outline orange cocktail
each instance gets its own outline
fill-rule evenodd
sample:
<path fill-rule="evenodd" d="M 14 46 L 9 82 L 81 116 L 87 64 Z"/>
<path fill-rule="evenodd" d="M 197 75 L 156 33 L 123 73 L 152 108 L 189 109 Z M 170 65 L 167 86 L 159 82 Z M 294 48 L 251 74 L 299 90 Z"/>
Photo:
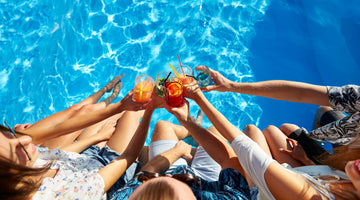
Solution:
<path fill-rule="evenodd" d="M 137 77 L 135 81 L 134 93 L 132 97 L 132 100 L 135 102 L 145 102 L 150 100 L 154 87 L 155 83 L 152 77 L 151 77 L 147 75 L 141 75 Z"/>
<path fill-rule="evenodd" d="M 183 105 L 184 104 L 184 100 L 182 82 L 180 81 L 173 81 L 169 82 L 166 82 L 165 94 L 167 106 L 168 105 L 172 107 L 179 107 Z"/>

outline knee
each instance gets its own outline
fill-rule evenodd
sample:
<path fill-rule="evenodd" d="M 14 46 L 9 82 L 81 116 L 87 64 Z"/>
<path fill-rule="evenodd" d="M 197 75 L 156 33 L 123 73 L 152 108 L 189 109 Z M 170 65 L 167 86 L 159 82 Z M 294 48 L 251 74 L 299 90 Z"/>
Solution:
<path fill-rule="evenodd" d="M 157 122 L 154 127 L 154 133 L 158 133 L 160 132 L 161 133 L 165 131 L 163 130 L 171 129 L 172 127 L 172 123 L 171 123 L 167 121 L 161 120 Z"/>
<path fill-rule="evenodd" d="M 331 107 L 327 106 L 320 106 L 317 110 L 315 116 L 315 123 L 319 123 L 315 125 L 321 126 L 320 125 L 320 121 L 323 115 L 328 111 L 333 110 Z"/>
<path fill-rule="evenodd" d="M 83 105 L 79 111 L 81 113 L 88 113 L 94 111 L 98 109 L 98 106 L 94 104 L 86 104 L 88 105 Z"/>
<path fill-rule="evenodd" d="M 319 106 L 319 108 L 317 110 L 317 114 L 322 115 L 326 112 L 334 109 L 330 108 L 332 107 L 326 106 Z"/>
<path fill-rule="evenodd" d="M 262 131 L 265 137 L 270 137 L 279 130 L 276 126 L 272 125 L 267 126 L 263 131 Z"/>
<path fill-rule="evenodd" d="M 244 128 L 244 133 L 247 134 L 252 132 L 256 132 L 261 129 L 258 128 L 258 127 L 252 124 L 248 124 L 250 125 L 246 125 Z"/>
<path fill-rule="evenodd" d="M 295 131 L 299 129 L 300 129 L 300 127 L 294 124 L 286 123 L 285 123 L 280 126 L 280 130 L 287 136 L 288 136 Z"/>
<path fill-rule="evenodd" d="M 174 134 L 174 129 L 173 124 L 167 121 L 165 121 L 159 120 L 155 125 L 153 133 L 151 142 L 157 141 L 160 140 L 177 140 L 177 137 L 175 133 Z"/>
<path fill-rule="evenodd" d="M 83 106 L 84 105 L 77 104 L 73 105 L 66 109 L 69 111 L 73 113 L 79 111 Z"/>
<path fill-rule="evenodd" d="M 157 129 L 161 129 L 171 126 L 171 123 L 167 121 L 161 120 L 159 120 L 155 125 L 155 127 L 153 128 Z"/>

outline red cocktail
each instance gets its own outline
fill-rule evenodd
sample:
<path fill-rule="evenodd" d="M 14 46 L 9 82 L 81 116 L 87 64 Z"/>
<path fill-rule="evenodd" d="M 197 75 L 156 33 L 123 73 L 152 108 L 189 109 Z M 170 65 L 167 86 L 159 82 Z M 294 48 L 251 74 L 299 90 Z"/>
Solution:
<path fill-rule="evenodd" d="M 167 106 L 168 105 L 172 107 L 179 107 L 183 105 L 184 104 L 184 100 L 182 82 L 180 81 L 170 81 L 172 82 L 167 82 L 166 85 L 165 94 Z"/>

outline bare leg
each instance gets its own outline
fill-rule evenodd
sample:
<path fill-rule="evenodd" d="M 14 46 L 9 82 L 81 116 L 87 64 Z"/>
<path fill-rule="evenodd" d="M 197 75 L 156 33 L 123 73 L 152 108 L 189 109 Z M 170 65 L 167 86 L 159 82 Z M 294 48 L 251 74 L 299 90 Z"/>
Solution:
<path fill-rule="evenodd" d="M 124 153 L 123 152 L 126 148 L 133 137 L 139 125 L 139 122 L 142 117 L 144 113 L 144 109 L 140 111 L 126 111 L 119 120 L 118 120 L 116 129 L 114 134 L 109 140 L 106 145 L 110 147 L 110 148 L 120 153 Z"/>
<path fill-rule="evenodd" d="M 33 126 L 45 126 L 49 124 L 55 124 L 70 118 L 73 116 L 85 105 L 95 104 L 105 93 L 105 92 L 109 92 L 114 86 L 124 75 L 120 76 L 117 76 L 104 87 L 89 97 L 63 111 L 58 112 L 43 119 L 39 121 L 32 125 Z"/>
<path fill-rule="evenodd" d="M 180 125 L 177 125 L 167 121 L 158 121 L 155 126 L 154 131 L 151 142 L 162 140 L 173 140 L 178 141 L 183 139 L 189 136 L 190 135 L 186 128 Z"/>
<path fill-rule="evenodd" d="M 291 148 L 287 142 L 287 140 L 286 142 L 287 137 L 281 130 L 274 126 L 271 125 L 262 131 L 270 148 L 272 156 L 276 160 L 280 163 L 286 163 L 293 167 L 296 167 L 303 166 L 303 164 L 291 157 L 291 156 L 281 152 L 280 151 L 279 149 L 282 148 L 286 150 L 291 150 Z"/>
<path fill-rule="evenodd" d="M 260 129 L 254 125 L 247 125 L 244 131 L 244 133 L 261 147 L 268 155 L 272 157 L 272 155 L 268 144 L 264 135 Z"/>
<path fill-rule="evenodd" d="M 88 139 L 86 138 L 93 136 L 91 135 L 97 134 L 98 131 L 100 131 L 100 129 L 104 129 L 105 124 L 109 122 L 107 121 L 116 121 L 122 116 L 124 112 L 121 113 L 117 114 L 110 117 L 102 121 L 88 127 L 83 130 L 82 131 L 80 135 L 75 139 L 78 140 L 78 141 Z M 103 146 L 107 143 L 106 142 L 102 145 L 97 145 L 99 146 Z"/>
<path fill-rule="evenodd" d="M 270 149 L 267 143 L 266 139 L 264 135 L 260 129 L 254 125 L 247 125 L 245 129 L 244 128 L 244 133 L 255 142 L 271 157 L 272 157 Z M 250 177 L 245 173 L 245 177 L 250 187 L 254 184 L 254 183 Z"/>
<path fill-rule="evenodd" d="M 182 140 L 189 136 L 190 136 L 189 131 L 181 125 L 177 125 L 167 121 L 158 121 L 154 127 L 154 131 L 152 137 L 151 143 L 158 141 L 165 140 L 172 140 L 177 141 Z M 142 157 L 141 162 L 146 163 L 149 158 L 149 154 L 148 149 L 146 149 L 147 151 L 143 153 L 147 153 L 147 155 L 142 155 Z M 196 148 L 193 148 L 191 153 L 194 157 L 195 151 L 196 153 Z M 189 159 L 185 159 L 189 165 L 191 164 L 191 160 Z M 145 156 L 147 156 L 146 159 L 145 158 L 144 160 Z"/>
<path fill-rule="evenodd" d="M 81 134 L 83 130 L 79 130 L 68 134 L 57 137 L 47 141 L 40 145 L 43 147 L 47 147 L 50 149 L 54 149 L 60 147 L 64 145 L 70 144 Z M 92 111 L 103 108 L 106 106 L 104 102 L 101 102 L 97 104 L 87 105 L 83 106 L 74 116 L 79 115 L 86 113 L 92 112 Z"/>
<path fill-rule="evenodd" d="M 107 137 L 110 133 L 112 135 L 108 137 L 107 140 L 102 141 L 104 142 L 99 142 L 98 144 L 94 144 L 102 148 L 106 145 L 106 144 L 108 140 L 109 139 L 111 138 L 115 131 L 116 117 L 113 117 L 115 116 L 109 118 L 103 121 L 105 122 L 103 123 L 97 127 L 99 129 L 94 133 L 97 134 L 106 134 Z"/>
<path fill-rule="evenodd" d="M 115 83 L 114 90 L 111 96 L 103 101 L 96 104 L 84 104 L 84 102 L 89 103 L 96 99 L 90 97 L 79 103 L 62 112 L 56 113 L 45 119 L 40 121 L 33 125 L 41 126 L 45 125 L 49 123 L 55 119 L 54 123 L 59 123 L 59 120 L 65 120 L 74 116 L 75 116 L 91 112 L 97 110 L 105 108 L 108 104 L 116 98 L 119 92 L 123 82 L 118 82 L 122 76 L 118 76 L 118 77 L 114 79 L 106 86 L 96 93 L 94 94 L 98 99 L 99 94 L 103 94 L 110 89 L 107 89 Z M 83 129 L 75 132 L 64 135 L 50 140 L 40 145 L 51 149 L 57 148 L 64 145 L 71 144 L 81 133 L 82 135 Z M 87 134 L 94 129 L 98 130 L 102 126 L 103 122 L 98 122 L 100 123 L 92 128 L 88 129 Z M 76 107 L 82 105 L 75 113 L 72 108 Z M 72 116 L 68 116 L 69 113 L 72 113 Z M 57 119 L 58 116 L 61 119 Z M 86 137 L 86 135 L 83 136 Z"/>
<path fill-rule="evenodd" d="M 324 113 L 330 110 L 332 110 L 332 108 L 327 106 L 320 106 L 317 111 L 315 115 L 314 123 L 312 128 L 315 129 L 321 127 L 320 122 L 320 120 Z"/>
<path fill-rule="evenodd" d="M 112 102 L 113 102 L 114 99 L 117 98 L 118 95 L 120 91 L 123 84 L 121 80 L 121 78 L 115 85 L 113 89 L 113 93 L 107 98 L 104 101 L 106 105 L 106 106 L 110 104 Z"/>

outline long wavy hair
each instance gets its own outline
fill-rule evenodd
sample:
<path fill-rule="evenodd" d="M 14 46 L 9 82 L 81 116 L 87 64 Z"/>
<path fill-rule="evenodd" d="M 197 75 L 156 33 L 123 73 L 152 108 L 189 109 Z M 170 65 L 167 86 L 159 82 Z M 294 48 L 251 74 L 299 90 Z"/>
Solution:
<path fill-rule="evenodd" d="M 360 158 L 360 136 L 358 136 L 352 140 L 349 144 L 336 147 L 331 150 L 330 150 L 329 154 L 324 153 L 318 157 L 319 162 L 324 165 L 328 165 L 336 169 L 344 171 L 345 169 L 346 163 L 349 161 L 356 160 Z"/>
<path fill-rule="evenodd" d="M 318 159 L 320 163 L 320 164 L 327 165 L 335 169 L 342 170 L 340 171 L 345 171 L 345 167 L 347 162 L 350 161 L 360 159 L 360 136 L 358 136 L 352 140 L 349 144 L 336 147 L 332 149 L 329 153 L 325 153 L 319 156 Z M 347 191 L 346 189 L 332 185 L 330 190 L 332 193 L 342 198 L 347 199 L 359 199 L 356 194 L 355 191 Z"/>
<path fill-rule="evenodd" d="M 33 168 L 17 164 L 10 160 L 0 155 L 0 199 L 18 200 L 23 199 L 30 199 L 40 186 L 42 181 L 41 181 L 40 177 L 50 169 L 50 165 L 42 168 Z"/>
<path fill-rule="evenodd" d="M 42 179 L 39 178 L 44 174 L 50 169 L 51 163 L 43 168 L 33 168 L 18 164 L 11 160 L 5 157 L 0 155 L 0 199 L 17 200 L 30 199 L 33 194 L 37 191 L 41 184 Z M 0 125 L 0 131 L 11 131 L 6 127 Z M 21 135 L 25 135 L 25 134 L 18 132 L 15 134 Z"/>

